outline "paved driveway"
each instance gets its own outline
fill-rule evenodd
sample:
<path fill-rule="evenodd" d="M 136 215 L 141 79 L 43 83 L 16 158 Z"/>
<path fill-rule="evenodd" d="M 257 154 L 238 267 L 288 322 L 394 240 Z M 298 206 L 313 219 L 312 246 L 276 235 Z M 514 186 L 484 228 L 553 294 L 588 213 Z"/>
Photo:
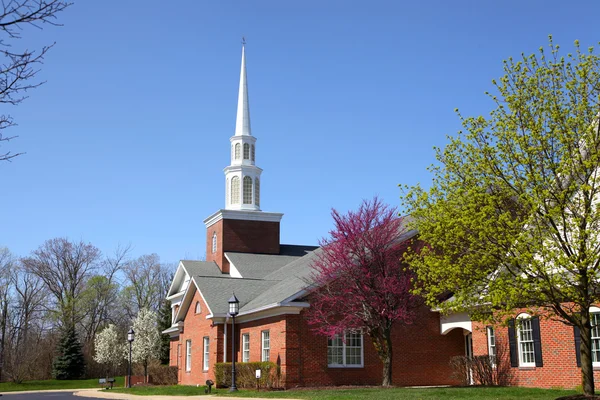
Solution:
<path fill-rule="evenodd" d="M 53 392 L 21 393 L 15 392 L 14 394 L 8 393 L 3 394 L 2 399 L 11 400 L 39 400 L 37 399 L 46 400 L 74 400 L 73 392 Z"/>

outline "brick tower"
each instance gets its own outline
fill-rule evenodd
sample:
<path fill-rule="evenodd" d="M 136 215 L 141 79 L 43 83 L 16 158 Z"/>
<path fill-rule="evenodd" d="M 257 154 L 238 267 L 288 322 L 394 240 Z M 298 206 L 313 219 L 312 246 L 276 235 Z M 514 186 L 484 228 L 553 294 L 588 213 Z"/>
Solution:
<path fill-rule="evenodd" d="M 224 169 L 225 177 L 225 208 L 218 211 L 204 220 L 207 230 L 206 243 L 206 261 L 215 261 L 223 273 L 229 273 L 230 267 L 224 252 L 236 252 L 274 254 L 279 254 L 280 248 L 280 223 L 283 213 L 262 212 L 260 208 L 260 182 L 262 169 L 256 166 L 256 139 L 251 133 L 245 53 L 245 42 L 242 47 L 242 57 L 235 134 L 230 138 L 231 148 L 231 164 Z"/>

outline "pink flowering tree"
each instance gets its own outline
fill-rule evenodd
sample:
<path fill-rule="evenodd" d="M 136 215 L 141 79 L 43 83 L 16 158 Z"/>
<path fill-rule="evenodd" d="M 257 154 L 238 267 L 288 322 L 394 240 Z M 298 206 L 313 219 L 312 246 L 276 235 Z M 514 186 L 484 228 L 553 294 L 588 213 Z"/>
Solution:
<path fill-rule="evenodd" d="M 399 324 L 411 324 L 415 317 L 415 310 L 422 303 L 421 299 L 411 293 L 412 274 L 403 261 L 403 254 L 412 241 L 410 233 L 404 229 L 403 218 L 398 217 L 397 210 L 382 203 L 377 197 L 370 201 L 363 201 L 359 209 L 343 215 L 336 210 L 332 211 L 335 226 L 329 237 L 321 240 L 317 258 L 312 265 L 311 283 L 315 289 L 311 295 L 311 306 L 308 312 L 308 321 L 315 333 L 333 338 L 337 335 L 345 339 L 345 332 L 361 332 L 370 338 L 383 364 L 383 386 L 390 386 L 392 382 L 392 371 L 393 349 L 391 335 L 393 326 Z"/>

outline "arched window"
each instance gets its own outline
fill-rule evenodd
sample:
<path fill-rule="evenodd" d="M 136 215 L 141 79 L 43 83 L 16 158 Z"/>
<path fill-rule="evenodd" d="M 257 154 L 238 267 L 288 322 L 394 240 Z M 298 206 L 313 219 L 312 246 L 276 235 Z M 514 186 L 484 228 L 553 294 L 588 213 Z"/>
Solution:
<path fill-rule="evenodd" d="M 232 196 L 231 203 L 234 204 L 239 204 L 240 202 L 240 180 L 238 176 L 234 176 L 231 181 L 231 198 Z"/>
<path fill-rule="evenodd" d="M 212 253 L 216 253 L 217 249 L 217 236 L 216 232 L 213 232 L 212 241 Z"/>
<path fill-rule="evenodd" d="M 229 178 L 227 178 L 226 183 L 226 205 L 229 205 L 230 203 L 230 191 Z"/>
<path fill-rule="evenodd" d="M 236 143 L 235 146 L 235 160 L 240 159 L 240 155 L 241 149 L 240 143 Z"/>
<path fill-rule="evenodd" d="M 231 148 L 231 158 L 233 161 L 234 157 L 234 146 L 232 143 Z"/>
<path fill-rule="evenodd" d="M 195 312 L 196 314 L 200 314 L 202 312 L 201 308 L 201 304 L 200 301 L 197 301 L 195 305 Z"/>
<path fill-rule="evenodd" d="M 245 176 L 243 182 L 243 204 L 252 204 L 252 178 L 248 176 Z"/>
<path fill-rule="evenodd" d="M 256 206 L 260 206 L 260 182 L 259 178 L 256 178 L 255 181 L 255 190 L 254 195 L 255 197 L 254 202 Z"/>
<path fill-rule="evenodd" d="M 245 143 L 243 149 L 244 152 L 243 153 L 244 159 L 247 160 L 250 158 L 250 145 L 247 143 Z"/>
<path fill-rule="evenodd" d="M 252 145 L 251 148 L 251 160 L 254 161 L 255 161 L 255 145 Z"/>

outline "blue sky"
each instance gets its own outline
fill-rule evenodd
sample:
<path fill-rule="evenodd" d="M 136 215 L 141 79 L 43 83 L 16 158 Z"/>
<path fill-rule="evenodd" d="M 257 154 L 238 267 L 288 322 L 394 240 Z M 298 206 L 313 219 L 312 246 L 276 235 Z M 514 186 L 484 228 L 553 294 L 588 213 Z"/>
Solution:
<path fill-rule="evenodd" d="M 263 168 L 261 206 L 264 211 L 283 212 L 281 235 L 282 243 L 315 244 L 331 229 L 330 209 L 355 209 L 363 199 L 378 195 L 387 203 L 399 205 L 399 184 L 429 183 L 426 167 L 434 161 L 433 146 L 442 146 L 461 126 L 453 110 L 458 107 L 464 115 L 487 114 L 494 105 L 483 93 L 492 89 L 491 80 L 502 75 L 502 60 L 547 46 L 549 33 L 566 52 L 578 38 L 584 49 L 600 41 L 597 19 L 600 3 L 593 1 L 378 1 L 182 0 L 175 2 L 154 1 L 79 0 L 59 17 L 62 28 L 25 29 L 20 45 L 32 48 L 56 41 L 39 75 L 47 83 L 29 94 L 30 98 L 18 107 L 3 106 L 2 113 L 10 112 L 18 124 L 10 133 L 20 137 L 1 149 L 27 152 L 10 163 L 1 163 L 0 245 L 23 257 L 50 238 L 65 236 L 90 242 L 105 252 L 112 252 L 119 243 L 133 245 L 132 256 L 155 252 L 166 262 L 205 256 L 205 218 L 224 206 L 224 168 L 229 162 L 229 138 L 234 132 L 242 34 L 247 38 L 247 58 L 252 132 L 257 138 L 257 165 Z"/>

